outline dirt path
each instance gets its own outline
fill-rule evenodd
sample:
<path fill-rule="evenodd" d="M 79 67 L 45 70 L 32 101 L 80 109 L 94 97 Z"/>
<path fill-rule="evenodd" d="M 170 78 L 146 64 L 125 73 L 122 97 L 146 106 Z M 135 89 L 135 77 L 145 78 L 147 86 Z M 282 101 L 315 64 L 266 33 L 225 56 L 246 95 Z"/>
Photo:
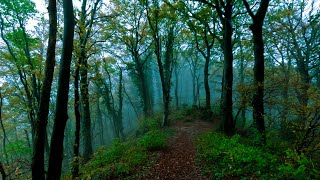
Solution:
<path fill-rule="evenodd" d="M 147 175 L 141 178 L 142 179 L 201 179 L 199 168 L 196 166 L 195 159 L 195 148 L 191 140 L 198 134 L 202 132 L 213 130 L 214 126 L 212 123 L 201 121 L 195 121 L 193 122 L 178 122 L 173 125 L 176 130 L 176 134 L 169 139 L 170 144 L 167 150 L 161 152 L 157 161 L 152 167 Z"/>

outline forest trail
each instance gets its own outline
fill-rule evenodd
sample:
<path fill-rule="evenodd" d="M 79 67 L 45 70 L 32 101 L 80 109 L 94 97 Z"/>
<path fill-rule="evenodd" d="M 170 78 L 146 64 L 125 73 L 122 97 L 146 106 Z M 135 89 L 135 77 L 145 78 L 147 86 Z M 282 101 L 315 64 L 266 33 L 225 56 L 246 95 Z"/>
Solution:
<path fill-rule="evenodd" d="M 192 141 L 197 134 L 208 131 L 213 130 L 215 126 L 213 123 L 204 121 L 197 120 L 193 122 L 177 122 L 172 125 L 176 130 L 175 134 L 169 140 L 169 147 L 165 150 L 160 152 L 159 157 L 146 176 L 145 176 L 140 179 L 201 179 L 200 169 L 196 164 L 196 154 L 195 147 Z"/>

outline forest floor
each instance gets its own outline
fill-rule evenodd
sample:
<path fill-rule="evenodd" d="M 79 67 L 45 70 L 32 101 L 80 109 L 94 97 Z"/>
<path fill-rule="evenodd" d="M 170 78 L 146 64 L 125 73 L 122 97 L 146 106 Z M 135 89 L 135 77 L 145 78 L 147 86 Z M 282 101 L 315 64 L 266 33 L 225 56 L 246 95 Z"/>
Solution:
<path fill-rule="evenodd" d="M 201 133 L 214 130 L 216 126 L 212 122 L 197 120 L 191 122 L 175 122 L 172 126 L 175 130 L 175 134 L 169 138 L 169 145 L 167 149 L 159 152 L 157 159 L 148 172 L 145 176 L 141 177 L 141 179 L 201 179 L 200 167 L 196 163 L 196 152 L 195 147 L 193 143 L 194 138 Z"/>

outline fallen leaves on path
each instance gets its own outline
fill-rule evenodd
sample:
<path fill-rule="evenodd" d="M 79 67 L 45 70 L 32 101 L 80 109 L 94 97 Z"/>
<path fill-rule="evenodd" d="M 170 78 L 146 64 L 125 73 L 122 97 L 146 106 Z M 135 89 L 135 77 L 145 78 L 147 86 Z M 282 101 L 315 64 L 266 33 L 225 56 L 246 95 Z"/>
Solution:
<path fill-rule="evenodd" d="M 168 149 L 160 152 L 158 160 L 155 162 L 147 175 L 141 178 L 142 179 L 193 179 L 201 179 L 200 169 L 196 165 L 196 155 L 195 148 L 192 141 L 193 137 L 201 132 L 213 130 L 213 126 L 210 122 L 196 121 L 194 122 L 177 122 L 174 126 L 176 129 L 176 134 L 170 138 L 169 142 L 170 142 Z"/>

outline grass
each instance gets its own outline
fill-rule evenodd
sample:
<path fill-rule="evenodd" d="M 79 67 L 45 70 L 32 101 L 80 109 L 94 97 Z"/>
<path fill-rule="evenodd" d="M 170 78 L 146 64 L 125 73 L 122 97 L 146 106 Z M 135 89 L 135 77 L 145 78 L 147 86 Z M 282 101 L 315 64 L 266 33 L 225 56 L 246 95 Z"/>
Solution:
<path fill-rule="evenodd" d="M 247 179 L 245 178 L 254 179 L 315 179 L 320 178 L 319 169 L 314 163 L 303 154 L 299 154 L 294 151 L 289 149 L 281 153 L 283 154 L 279 156 L 279 152 L 274 152 L 270 150 L 268 146 L 264 147 L 255 147 L 255 146 L 243 143 L 243 139 L 238 135 L 231 137 L 227 137 L 219 133 L 206 133 L 199 136 L 196 140 L 196 145 L 198 161 L 201 165 L 203 175 L 215 179 L 236 178 Z"/>
<path fill-rule="evenodd" d="M 162 150 L 166 148 L 168 144 L 167 140 L 168 136 L 173 132 L 169 130 L 165 131 L 154 128 L 152 129 L 146 133 L 138 138 L 134 138 L 125 142 L 121 142 L 117 139 L 113 141 L 112 145 L 109 147 L 100 148 L 94 155 L 92 159 L 80 169 L 82 179 L 113 179 L 119 177 L 123 178 L 132 175 L 138 171 L 139 171 L 139 167 L 144 165 L 148 163 L 148 160 L 152 154 L 152 151 Z"/>

